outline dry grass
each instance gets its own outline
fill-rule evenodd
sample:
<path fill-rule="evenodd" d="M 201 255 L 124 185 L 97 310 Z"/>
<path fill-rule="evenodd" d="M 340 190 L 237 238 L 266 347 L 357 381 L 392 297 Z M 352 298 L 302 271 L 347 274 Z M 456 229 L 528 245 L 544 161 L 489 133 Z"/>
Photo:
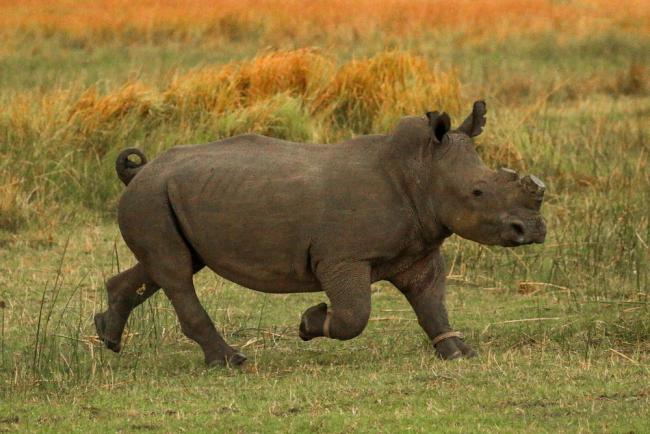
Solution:
<path fill-rule="evenodd" d="M 12 176 L 4 177 L 0 179 L 0 227 L 14 231 L 24 222 L 25 218 L 24 212 L 28 204 L 28 199 L 21 184 L 21 180 Z"/>
<path fill-rule="evenodd" d="M 309 49 L 281 51 L 261 55 L 249 61 L 232 63 L 219 67 L 199 69 L 175 76 L 167 85 L 157 89 L 136 81 L 129 82 L 114 91 L 101 96 L 94 86 L 83 92 L 79 98 L 70 104 L 68 121 L 79 125 L 78 132 L 85 135 L 101 130 L 117 128 L 115 123 L 128 116 L 134 116 L 140 120 L 155 117 L 173 117 L 188 120 L 203 116 L 216 116 L 251 106 L 280 94 L 299 99 L 303 107 L 316 118 L 329 118 L 333 113 L 339 127 L 361 132 L 378 123 L 385 127 L 385 119 L 393 120 L 404 114 L 423 111 L 429 107 L 444 108 L 457 113 L 460 105 L 460 84 L 455 72 L 442 72 L 424 58 L 400 52 L 385 52 L 371 58 L 352 61 L 337 68 L 333 58 Z"/>
<path fill-rule="evenodd" d="M 340 126 L 347 126 L 355 131 L 366 133 L 384 131 L 401 115 L 412 113 L 422 113 L 432 107 L 458 114 L 460 107 L 460 84 L 455 72 L 445 73 L 437 71 L 423 58 L 404 53 L 382 53 L 371 59 L 351 62 L 340 69 L 334 76 L 330 84 L 317 94 L 312 109 L 313 113 L 324 113 Z"/>
<path fill-rule="evenodd" d="M 335 70 L 333 59 L 310 49 L 300 49 L 291 51 L 280 51 L 263 54 L 249 61 L 228 64 L 220 67 L 200 69 L 176 76 L 162 92 L 164 103 L 181 115 L 202 112 L 218 114 L 234 108 L 246 106 L 281 93 L 305 99 L 306 103 L 325 86 L 326 88 Z"/>
<path fill-rule="evenodd" d="M 77 44 L 114 40 L 133 42 L 157 42 L 171 37 L 179 40 L 206 39 L 235 41 L 252 37 L 263 37 L 267 42 L 296 41 L 311 43 L 317 39 L 335 39 L 353 41 L 366 38 L 378 33 L 401 37 L 448 31 L 461 32 L 471 39 L 502 39 L 513 34 L 536 34 L 546 32 L 559 32 L 564 36 L 582 36 L 615 28 L 647 34 L 650 30 L 650 4 L 643 0 L 630 0 L 621 8 L 619 2 L 604 0 L 558 2 L 547 0 L 508 0 L 496 2 L 488 0 L 433 1 L 415 0 L 389 0 L 378 3 L 367 0 L 341 0 L 316 2 L 264 0 L 231 0 L 147 1 L 106 0 L 91 2 L 68 0 L 25 0 L 18 7 L 13 1 L 5 0 L 0 3 L 0 27 L 5 34 L 25 33 L 47 36 L 64 35 Z"/>

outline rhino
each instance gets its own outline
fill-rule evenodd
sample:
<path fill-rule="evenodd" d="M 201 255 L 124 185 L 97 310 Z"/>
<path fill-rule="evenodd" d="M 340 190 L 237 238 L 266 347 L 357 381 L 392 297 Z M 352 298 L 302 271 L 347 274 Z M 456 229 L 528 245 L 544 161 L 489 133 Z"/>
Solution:
<path fill-rule="evenodd" d="M 198 299 L 192 276 L 206 266 L 222 277 L 247 288 L 267 293 L 325 292 L 330 304 L 321 303 L 304 310 L 297 330 L 300 338 L 307 341 L 321 336 L 345 341 L 360 335 L 366 326 L 371 312 L 371 283 L 386 279 L 405 295 L 437 354 L 443 359 L 473 357 L 476 353 L 450 325 L 445 304 L 445 267 L 440 247 L 453 234 L 486 245 L 513 247 L 545 241 L 546 227 L 540 211 L 546 186 L 533 175 L 521 177 L 511 169 L 491 170 L 478 156 L 473 140 L 485 127 L 486 104 L 477 100 L 470 115 L 453 131 L 448 113 L 436 111 L 402 118 L 390 134 L 361 136 L 336 144 L 301 144 L 255 134 L 244 134 L 206 144 L 173 147 L 149 163 L 142 152 L 133 148 L 122 151 L 116 159 L 116 173 L 126 186 L 118 206 L 118 222 L 123 239 L 138 261 L 136 265 L 107 280 L 108 309 L 94 318 L 98 336 L 108 348 L 119 353 L 123 331 L 130 312 L 162 287 L 177 314 L 183 333 L 201 346 L 207 365 L 241 365 L 247 357 L 226 343 Z"/>

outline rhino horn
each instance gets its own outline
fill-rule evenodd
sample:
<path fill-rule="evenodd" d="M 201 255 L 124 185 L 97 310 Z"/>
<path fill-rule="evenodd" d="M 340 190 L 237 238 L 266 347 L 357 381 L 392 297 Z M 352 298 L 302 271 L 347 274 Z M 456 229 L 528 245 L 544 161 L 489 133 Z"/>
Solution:
<path fill-rule="evenodd" d="M 521 185 L 530 193 L 540 198 L 543 197 L 546 187 L 544 183 L 540 179 L 533 175 L 527 175 L 521 179 Z"/>
<path fill-rule="evenodd" d="M 516 171 L 509 168 L 504 167 L 500 168 L 499 167 L 499 172 L 503 178 L 504 178 L 511 181 L 515 181 L 519 179 L 519 177 Z"/>

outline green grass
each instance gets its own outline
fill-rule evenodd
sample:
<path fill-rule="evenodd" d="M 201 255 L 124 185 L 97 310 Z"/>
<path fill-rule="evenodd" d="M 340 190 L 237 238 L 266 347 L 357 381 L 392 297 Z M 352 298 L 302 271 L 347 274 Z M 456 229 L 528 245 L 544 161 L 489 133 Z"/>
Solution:
<path fill-rule="evenodd" d="M 251 432 L 294 431 L 465 432 L 469 430 L 511 432 L 532 429 L 537 432 L 580 431 L 647 431 L 650 413 L 648 301 L 642 300 L 605 299 L 577 286 L 523 285 L 521 266 L 512 264 L 518 256 L 529 267 L 538 268 L 540 253 L 535 247 L 515 250 L 476 248 L 454 238 L 446 250 L 451 269 L 448 303 L 452 322 L 481 354 L 476 359 L 452 362 L 437 359 L 403 297 L 390 284 L 375 284 L 370 325 L 361 337 L 345 343 L 321 339 L 304 344 L 296 334 L 301 311 L 324 298 L 322 294 L 292 295 L 265 295 L 240 288 L 205 271 L 196 276 L 200 297 L 230 343 L 243 348 L 250 360 L 242 370 L 204 369 L 200 348 L 182 336 L 170 304 L 160 293 L 132 314 L 123 353 L 116 355 L 98 346 L 90 318 L 104 304 L 103 278 L 115 272 L 118 260 L 123 268 L 133 261 L 119 241 L 116 226 L 92 223 L 66 225 L 51 245 L 42 245 L 28 233 L 0 258 L 5 265 L 0 282 L 8 306 L 4 311 L 0 429 L 62 432 L 164 430 Z"/>
<path fill-rule="evenodd" d="M 333 127 L 310 115 L 297 97 L 282 94 L 207 122 L 201 119 L 146 123 L 131 115 L 83 140 L 47 123 L 45 119 L 65 119 L 68 104 L 91 84 L 107 94 L 132 78 L 163 87 L 175 72 L 251 57 L 260 50 L 259 40 L 244 40 L 221 47 L 173 43 L 87 46 L 57 39 L 27 39 L 0 56 L 0 99 L 8 110 L 25 110 L 27 124 L 7 116 L 0 118 L 0 170 L 23 187 L 14 205 L 0 209 L 0 365 L 0 432 L 188 431 L 257 432 L 646 432 L 650 430 L 650 169 L 650 96 L 646 74 L 650 60 L 649 39 L 631 34 L 616 33 L 569 41 L 551 36 L 467 45 L 455 35 L 390 42 L 394 48 L 431 58 L 459 72 L 467 111 L 473 99 L 487 98 L 489 119 L 479 150 L 492 167 L 502 164 L 539 175 L 549 186 L 544 211 L 550 229 L 545 245 L 514 249 L 486 248 L 454 237 L 444 246 L 449 274 L 448 306 L 452 323 L 479 352 L 479 358 L 452 362 L 438 361 L 403 297 L 386 282 L 374 285 L 372 321 L 361 337 L 344 343 L 320 339 L 303 344 L 296 334 L 301 311 L 325 299 L 323 294 L 267 295 L 246 290 L 204 271 L 195 278 L 200 297 L 230 344 L 243 348 L 250 360 L 242 370 L 204 369 L 200 347 L 184 338 L 168 301 L 161 292 L 137 310 L 129 321 L 123 353 L 116 355 L 99 346 L 91 319 L 105 304 L 104 280 L 133 262 L 114 222 L 115 202 L 123 188 L 112 171 L 116 152 L 126 146 L 141 146 L 152 156 L 176 144 L 207 141 L 253 128 L 294 140 L 331 139 L 352 134 L 350 126 Z M 39 98 L 58 89 L 71 90 L 45 113 L 43 107 L 7 105 L 20 92 Z M 339 63 L 384 50 L 386 41 L 380 40 L 346 50 L 330 47 Z"/>

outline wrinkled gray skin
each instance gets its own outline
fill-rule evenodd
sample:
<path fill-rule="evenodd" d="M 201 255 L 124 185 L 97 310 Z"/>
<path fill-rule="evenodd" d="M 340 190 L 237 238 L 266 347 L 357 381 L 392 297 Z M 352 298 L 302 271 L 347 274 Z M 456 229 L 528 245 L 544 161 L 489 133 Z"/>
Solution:
<path fill-rule="evenodd" d="M 207 364 L 240 364 L 247 358 L 225 343 L 197 298 L 192 275 L 205 266 L 229 280 L 258 291 L 276 293 L 324 291 L 331 303 L 314 306 L 304 311 L 298 333 L 303 340 L 324 336 L 346 341 L 363 332 L 371 311 L 370 283 L 388 279 L 407 297 L 430 340 L 451 330 L 444 303 L 445 269 L 440 249 L 443 241 L 453 233 L 483 244 L 509 246 L 544 242 L 546 228 L 539 212 L 545 187 L 535 176 L 521 179 L 511 170 L 494 171 L 482 164 L 471 138 L 481 132 L 485 122 L 485 103 L 475 102 L 473 112 L 458 129 L 451 131 L 447 113 L 428 112 L 426 117 L 403 117 L 391 135 L 362 136 L 336 145 L 299 144 L 257 135 L 242 135 L 208 144 L 173 148 L 148 164 L 139 150 L 127 149 L 116 160 L 117 175 L 128 185 L 119 204 L 119 225 L 125 241 L 139 262 L 136 266 L 111 278 L 107 284 L 109 308 L 95 318 L 98 334 L 108 347 L 119 352 L 122 332 L 131 311 L 162 287 L 178 315 L 183 332 L 202 347 Z M 436 351 L 443 359 L 474 356 L 474 351 L 457 336 L 436 343 Z M 134 153 L 143 159 L 138 165 L 127 158 Z"/>

